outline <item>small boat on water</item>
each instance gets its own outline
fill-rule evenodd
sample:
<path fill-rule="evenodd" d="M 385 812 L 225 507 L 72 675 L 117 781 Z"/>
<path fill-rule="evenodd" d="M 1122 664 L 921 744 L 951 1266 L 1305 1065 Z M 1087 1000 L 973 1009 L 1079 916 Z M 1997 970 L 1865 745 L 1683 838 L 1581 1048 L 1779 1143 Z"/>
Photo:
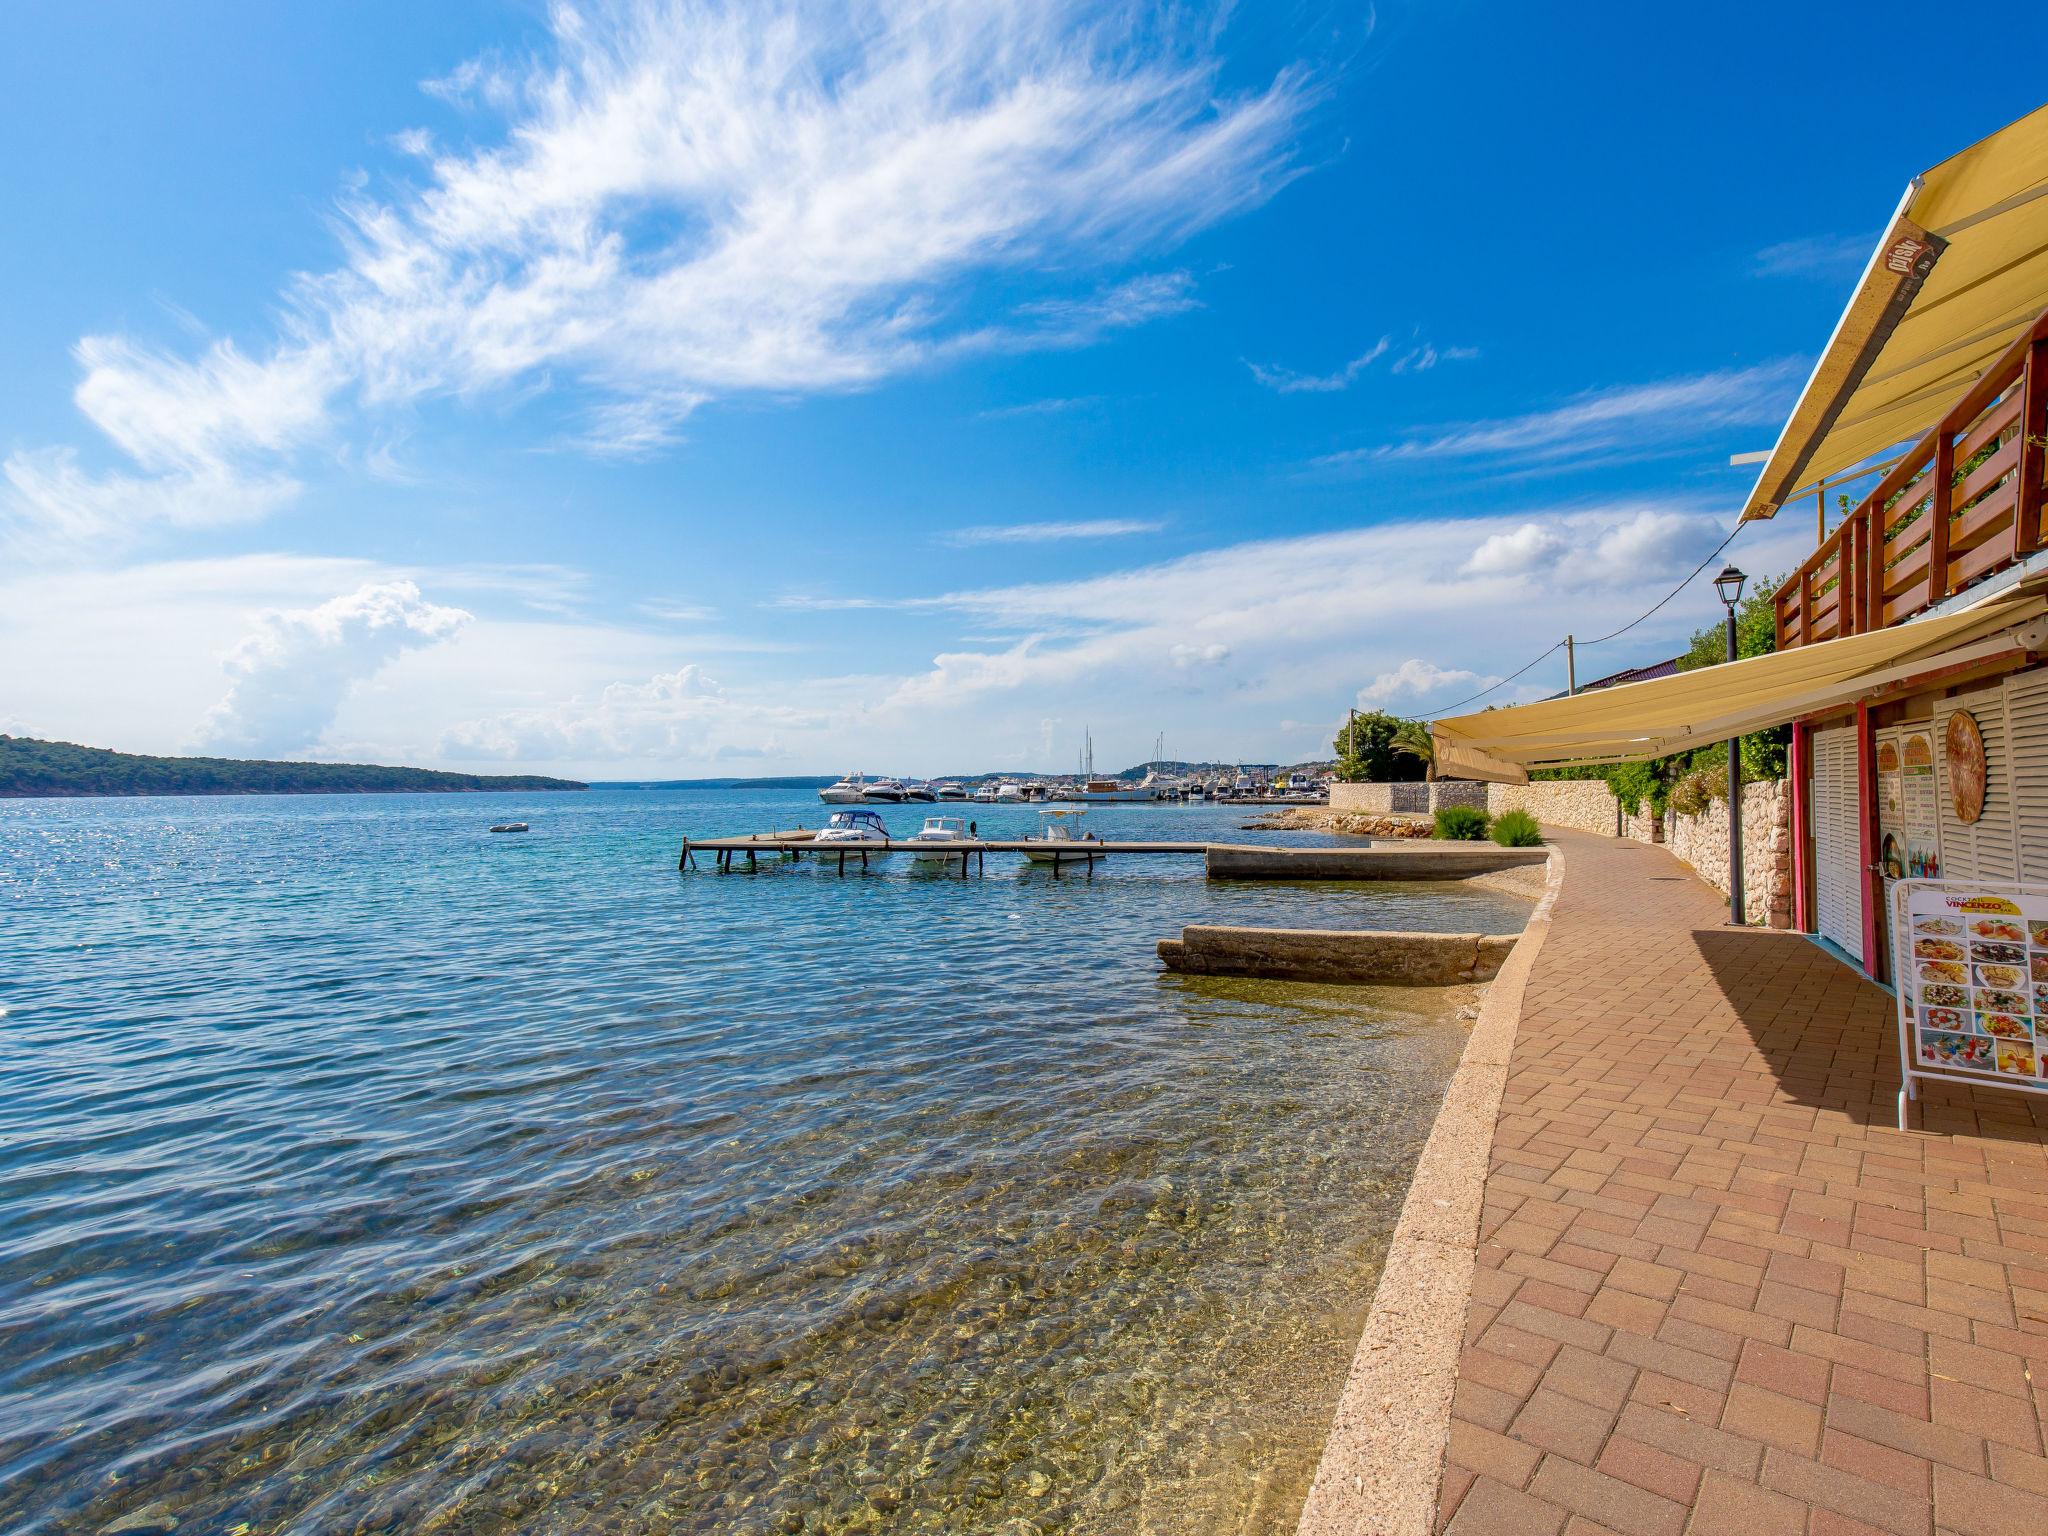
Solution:
<path fill-rule="evenodd" d="M 924 781 L 905 781 L 903 787 L 905 801 L 931 803 L 938 798 L 932 786 Z"/>
<path fill-rule="evenodd" d="M 529 824 L 525 822 L 506 822 L 492 825 L 488 830 L 492 833 L 523 833 L 529 831 Z"/>
<path fill-rule="evenodd" d="M 1133 803 L 1152 800 L 1153 795 L 1150 789 L 1119 780 L 1090 779 L 1084 782 L 1080 793 L 1083 800 L 1092 803 Z"/>
<path fill-rule="evenodd" d="M 819 790 L 820 800 L 828 804 L 858 804 L 864 799 L 867 786 L 863 776 L 857 773 L 845 776 L 839 782 Z"/>
<path fill-rule="evenodd" d="M 1026 797 L 1023 785 L 1013 781 L 1004 781 L 998 785 L 993 798 L 998 803 L 1023 803 Z"/>
<path fill-rule="evenodd" d="M 811 845 L 816 850 L 859 849 L 875 844 L 886 844 L 889 840 L 887 829 L 878 813 L 870 811 L 844 810 L 834 812 L 825 826 L 813 837 Z"/>
<path fill-rule="evenodd" d="M 1025 857 L 1035 863 L 1051 863 L 1057 866 L 1063 863 L 1100 859 L 1106 856 L 1091 846 L 1096 841 L 1091 834 L 1079 834 L 1068 819 L 1086 815 L 1085 808 L 1060 807 L 1041 810 L 1040 815 L 1045 818 L 1041 834 L 1026 841 Z"/>
<path fill-rule="evenodd" d="M 960 784 L 950 781 L 943 781 L 931 786 L 935 799 L 940 802 L 961 802 L 969 799 L 969 792 Z"/>
<path fill-rule="evenodd" d="M 958 846 L 968 841 L 963 817 L 939 815 L 926 817 L 920 830 L 907 841 L 913 845 L 913 858 L 919 860 L 951 859 L 959 852 Z"/>
<path fill-rule="evenodd" d="M 892 778 L 882 778 L 867 784 L 864 789 L 863 799 L 870 801 L 889 803 L 899 803 L 908 798 L 906 787 L 902 781 Z"/>

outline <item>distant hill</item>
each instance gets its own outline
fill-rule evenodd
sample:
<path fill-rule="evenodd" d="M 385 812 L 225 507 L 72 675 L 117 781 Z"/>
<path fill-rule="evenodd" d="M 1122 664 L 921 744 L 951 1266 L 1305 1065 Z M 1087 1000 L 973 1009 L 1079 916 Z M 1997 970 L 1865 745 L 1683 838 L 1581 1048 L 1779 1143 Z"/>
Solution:
<path fill-rule="evenodd" d="M 593 787 L 609 789 L 676 789 L 699 788 L 752 789 L 821 789 L 837 781 L 837 775 L 793 776 L 745 778 L 728 777 L 650 781 L 646 780 L 613 780 L 593 781 Z"/>
<path fill-rule="evenodd" d="M 0 797 L 47 797 L 417 792 L 562 791 L 587 789 L 580 782 L 530 775 L 487 776 L 372 765 L 150 756 L 0 734 Z"/>

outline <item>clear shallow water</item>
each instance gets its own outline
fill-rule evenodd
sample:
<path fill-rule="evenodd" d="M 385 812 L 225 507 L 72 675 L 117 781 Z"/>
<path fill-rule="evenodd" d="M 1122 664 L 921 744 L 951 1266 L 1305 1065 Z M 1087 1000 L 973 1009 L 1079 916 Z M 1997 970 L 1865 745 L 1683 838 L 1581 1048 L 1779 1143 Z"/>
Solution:
<path fill-rule="evenodd" d="M 1466 995 L 1162 977 L 1150 945 L 1189 921 L 1511 930 L 1524 905 L 1469 888 L 1209 885 L 1194 858 L 1111 860 L 1091 881 L 998 860 L 969 882 L 892 858 L 864 877 L 774 865 L 755 875 L 674 872 L 677 839 L 819 820 L 814 797 L 770 792 L 599 791 L 583 794 L 0 803 L 0 1530 L 228 1531 L 1278 1531 L 1291 1527 L 1418 1147 L 1465 1034 L 1453 1014 Z M 1089 814 L 1103 835 L 1316 842 L 1237 831 L 1241 810 L 1127 806 Z M 984 832 L 1022 831 L 1030 810 L 973 807 Z M 524 838 L 483 831 L 506 816 L 534 823 Z M 907 831 L 926 807 L 885 813 Z"/>

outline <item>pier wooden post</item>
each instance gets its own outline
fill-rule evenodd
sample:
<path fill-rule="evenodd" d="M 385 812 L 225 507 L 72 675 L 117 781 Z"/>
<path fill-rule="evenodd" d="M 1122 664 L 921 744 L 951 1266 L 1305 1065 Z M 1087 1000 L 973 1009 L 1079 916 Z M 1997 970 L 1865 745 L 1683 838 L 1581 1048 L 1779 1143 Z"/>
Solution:
<path fill-rule="evenodd" d="M 750 848 L 748 851 L 749 867 L 750 873 L 756 869 L 756 851 Z"/>
<path fill-rule="evenodd" d="M 845 870 L 845 853 L 843 849 L 838 853 L 838 876 L 843 877 Z"/>

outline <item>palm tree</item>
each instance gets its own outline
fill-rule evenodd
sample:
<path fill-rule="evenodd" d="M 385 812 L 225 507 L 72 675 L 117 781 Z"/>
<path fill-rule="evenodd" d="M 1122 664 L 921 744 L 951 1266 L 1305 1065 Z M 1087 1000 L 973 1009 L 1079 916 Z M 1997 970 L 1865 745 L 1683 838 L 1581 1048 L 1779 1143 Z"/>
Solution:
<path fill-rule="evenodd" d="M 1391 745 L 1393 751 L 1418 759 L 1424 764 L 1425 781 L 1433 782 L 1436 774 L 1436 758 L 1434 740 L 1428 725 L 1421 721 L 1403 720 L 1397 729 Z"/>

